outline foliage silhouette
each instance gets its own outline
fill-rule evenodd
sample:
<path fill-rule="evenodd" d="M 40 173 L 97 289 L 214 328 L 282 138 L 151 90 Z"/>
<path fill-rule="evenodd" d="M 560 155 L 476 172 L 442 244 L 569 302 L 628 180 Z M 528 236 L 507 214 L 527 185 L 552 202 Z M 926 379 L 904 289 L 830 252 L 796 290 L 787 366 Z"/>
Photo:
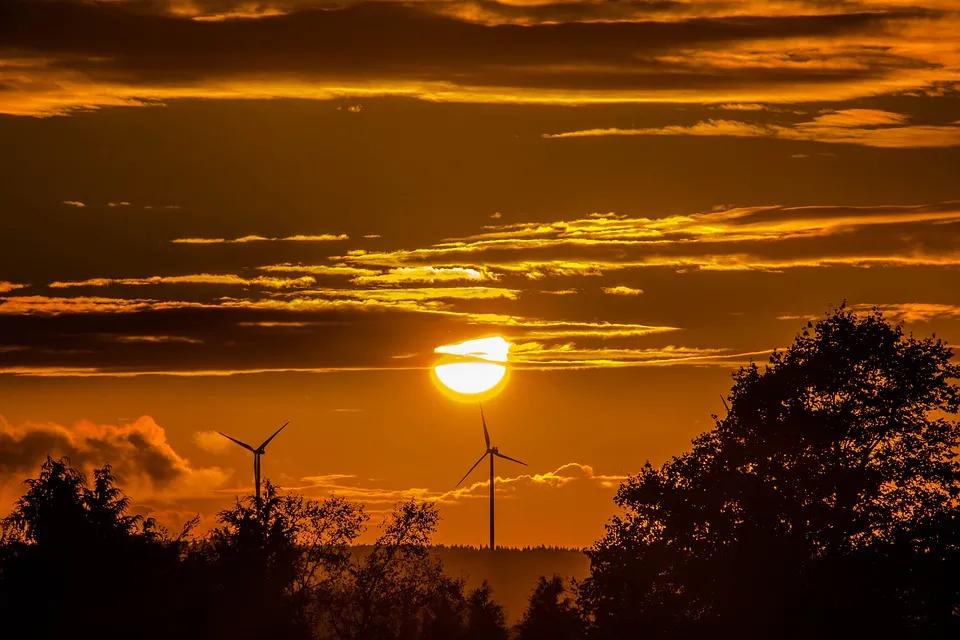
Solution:
<path fill-rule="evenodd" d="M 427 638 L 498 640 L 507 636 L 501 608 L 489 600 L 489 587 L 483 586 L 465 599 L 462 582 L 444 575 L 441 563 L 429 555 L 430 540 L 439 519 L 435 505 L 411 501 L 400 502 L 389 518 L 383 523 L 381 534 L 365 555 L 357 558 L 330 580 L 329 599 L 319 627 L 327 637 L 348 640 L 401 640 Z"/>
<path fill-rule="evenodd" d="M 360 506 L 335 497 L 319 501 L 282 493 L 267 480 L 259 508 L 253 495 L 218 513 L 219 526 L 200 539 L 186 540 L 197 520 L 190 521 L 176 538 L 150 520 L 129 514 L 130 499 L 117 487 L 109 466 L 94 470 L 92 484 L 65 459 L 48 459 L 0 530 L 0 614 L 9 637 L 58 638 L 71 635 L 152 638 L 327 640 L 377 639 L 506 640 L 507 634 L 502 608 L 491 600 L 487 585 L 465 595 L 463 582 L 444 576 L 441 563 L 427 552 L 438 519 L 435 506 L 410 501 L 399 504 L 368 553 L 358 554 L 355 543 L 369 519 Z"/>
<path fill-rule="evenodd" d="M 568 594 L 562 579 L 557 575 L 549 579 L 540 577 L 531 595 L 528 608 L 517 627 L 517 640 L 577 640 L 585 636 L 585 626 L 575 602 Z"/>
<path fill-rule="evenodd" d="M 252 496 L 237 501 L 233 508 L 221 511 L 218 517 L 221 525 L 193 550 L 193 565 L 200 575 L 195 584 L 202 585 L 210 606 L 207 633 L 232 638 L 309 638 L 312 634 L 311 626 L 312 608 L 316 599 L 321 597 L 327 583 L 349 561 L 349 546 L 362 531 L 366 518 L 361 508 L 334 496 L 323 501 L 309 500 L 297 495 L 281 495 L 275 486 L 267 480 L 264 485 L 260 508 Z"/>
<path fill-rule="evenodd" d="M 110 637 L 124 635 L 137 628 L 139 638 L 169 637 L 171 630 L 163 621 L 143 627 L 159 611 L 184 611 L 184 603 L 179 599 L 180 555 L 185 538 L 194 522 L 188 523 L 179 537 L 172 538 L 151 519 L 127 514 L 129 500 L 115 485 L 110 465 L 95 470 L 93 486 L 89 487 L 83 473 L 69 466 L 69 460 L 46 458 L 38 478 L 27 481 L 28 491 L 19 499 L 13 512 L 3 522 L 3 543 L 0 549 L 0 614 L 9 637 L 58 638 L 81 630 Z"/>
<path fill-rule="evenodd" d="M 470 594 L 467 600 L 467 626 L 463 636 L 465 640 L 507 640 L 509 634 L 507 629 L 503 607 L 493 600 L 490 585 L 485 581 Z"/>
<path fill-rule="evenodd" d="M 610 523 L 606 534 L 590 551 L 591 575 L 581 587 L 582 603 L 597 638 L 630 638 L 639 629 L 652 638 L 684 638 L 707 634 L 745 638 L 842 637 L 946 637 L 958 633 L 958 512 L 960 423 L 950 418 L 960 408 L 960 391 L 951 383 L 960 373 L 949 349 L 937 339 L 917 339 L 887 322 L 879 312 L 859 316 L 842 307 L 805 330 L 786 351 L 774 353 L 763 372 L 754 364 L 735 373 L 727 415 L 709 432 L 694 440 L 693 449 L 655 469 L 649 465 L 621 485 L 615 502 L 627 512 Z"/>

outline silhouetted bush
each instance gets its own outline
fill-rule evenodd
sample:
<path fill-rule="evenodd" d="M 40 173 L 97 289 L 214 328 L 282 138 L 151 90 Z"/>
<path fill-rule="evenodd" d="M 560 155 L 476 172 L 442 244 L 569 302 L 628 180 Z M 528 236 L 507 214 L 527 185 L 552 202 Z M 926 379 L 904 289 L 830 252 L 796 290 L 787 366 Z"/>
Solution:
<path fill-rule="evenodd" d="M 596 638 L 628 638 L 642 631 L 649 638 L 686 638 L 707 635 L 744 638 L 919 637 L 958 637 L 958 516 L 960 424 L 950 418 L 960 407 L 960 394 L 952 382 L 960 373 L 949 349 L 938 340 L 909 337 L 878 314 L 858 315 L 842 308 L 805 330 L 788 350 L 774 353 L 764 371 L 753 365 L 736 372 L 728 412 L 711 431 L 694 440 L 693 450 L 656 468 L 648 466 L 622 484 L 615 501 L 627 512 L 610 523 L 607 534 L 589 552 L 593 571 L 580 592 Z"/>

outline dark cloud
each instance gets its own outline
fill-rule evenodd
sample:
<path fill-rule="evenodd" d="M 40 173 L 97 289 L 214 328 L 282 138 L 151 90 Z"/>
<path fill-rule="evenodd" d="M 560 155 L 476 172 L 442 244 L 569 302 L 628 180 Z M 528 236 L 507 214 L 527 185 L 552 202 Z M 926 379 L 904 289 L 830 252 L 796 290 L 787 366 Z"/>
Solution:
<path fill-rule="evenodd" d="M 613 90 L 746 85 L 750 83 L 834 81 L 906 64 L 877 52 L 846 51 L 845 57 L 864 58 L 861 68 L 834 69 L 783 64 L 777 66 L 741 64 L 735 71 L 667 62 L 658 57 L 667 52 L 722 47 L 737 42 L 776 42 L 785 38 L 830 37 L 882 32 L 894 21 L 935 15 L 927 10 L 866 11 L 833 15 L 698 17 L 667 21 L 563 22 L 530 26 L 480 24 L 430 11 L 430 5 L 371 2 L 327 10 L 308 9 L 287 14 L 247 20 L 205 21 L 133 10 L 125 3 L 84 3 L 11 0 L 0 7 L 0 48 L 10 56 L 54 56 L 49 69 L 76 70 L 102 81 L 159 86 L 188 84 L 225 76 L 255 77 L 264 74 L 293 74 L 334 81 L 448 82 L 464 86 Z M 540 11 L 604 11 L 601 5 L 549 5 Z"/>
<path fill-rule="evenodd" d="M 110 462 L 121 481 L 130 482 L 145 481 L 153 488 L 164 489 L 177 482 L 186 480 L 203 470 L 196 470 L 167 443 L 165 431 L 149 417 L 145 416 L 129 423 L 118 425 L 98 425 L 88 422 L 79 422 L 70 427 L 49 423 L 29 423 L 13 426 L 0 418 L 0 480 L 19 479 L 34 472 L 46 456 L 67 456 L 75 466 L 87 469 Z"/>

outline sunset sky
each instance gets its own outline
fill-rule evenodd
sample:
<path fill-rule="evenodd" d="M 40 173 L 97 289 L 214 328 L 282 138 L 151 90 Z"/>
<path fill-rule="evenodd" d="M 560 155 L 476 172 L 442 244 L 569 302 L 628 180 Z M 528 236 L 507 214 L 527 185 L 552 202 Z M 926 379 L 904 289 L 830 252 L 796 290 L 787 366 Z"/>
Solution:
<path fill-rule="evenodd" d="M 437 345 L 499 335 L 511 342 L 509 382 L 484 406 L 495 444 L 530 467 L 499 463 L 498 543 L 509 545 L 587 545 L 600 536 L 622 476 L 679 453 L 721 413 L 732 369 L 787 345 L 805 323 L 844 301 L 856 309 L 878 306 L 916 333 L 960 340 L 960 11 L 957 0 L 612 1 L 435 0 L 383 2 L 196 0 L 0 0 L 0 511 L 5 512 L 49 451 L 87 467 L 110 460 L 138 509 L 172 525 L 200 512 L 205 521 L 253 485 L 249 455 L 215 433 L 222 430 L 255 445 L 289 419 L 263 459 L 264 476 L 309 496 L 342 495 L 365 502 L 375 517 L 407 495 L 440 503 L 439 543 L 485 543 L 487 487 L 479 470 L 457 491 L 453 485 L 484 449 L 477 403 L 453 401 L 430 375 Z"/>

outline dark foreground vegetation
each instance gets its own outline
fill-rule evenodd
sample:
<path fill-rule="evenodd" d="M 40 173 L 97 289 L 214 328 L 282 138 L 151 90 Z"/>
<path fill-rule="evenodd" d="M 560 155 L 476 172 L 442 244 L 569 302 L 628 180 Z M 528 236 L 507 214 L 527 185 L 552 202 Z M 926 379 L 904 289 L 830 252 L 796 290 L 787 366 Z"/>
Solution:
<path fill-rule="evenodd" d="M 116 486 L 108 466 L 96 471 L 90 483 L 66 461 L 49 458 L 3 525 L 0 552 L 0 620 L 6 637 L 366 639 L 373 640 L 429 639 L 612 640 L 635 638 L 960 638 L 960 441 L 958 369 L 948 348 L 937 340 L 909 337 L 878 314 L 858 316 L 841 308 L 800 335 L 788 350 L 774 354 L 764 370 L 752 365 L 735 373 L 727 414 L 694 442 L 692 450 L 656 468 L 648 464 L 622 485 L 615 500 L 623 511 L 589 552 L 590 576 L 574 586 L 546 576 L 533 585 L 528 610 L 510 631 L 487 586 L 471 590 L 447 575 L 428 547 L 438 516 L 432 504 L 399 503 L 373 546 L 360 555 L 350 550 L 368 521 L 361 507 L 338 498 L 316 501 L 281 493 L 267 482 L 261 506 L 247 498 L 219 515 L 219 527 L 203 538 L 190 536 L 191 522 L 176 536 L 128 512 L 128 500 Z"/>

